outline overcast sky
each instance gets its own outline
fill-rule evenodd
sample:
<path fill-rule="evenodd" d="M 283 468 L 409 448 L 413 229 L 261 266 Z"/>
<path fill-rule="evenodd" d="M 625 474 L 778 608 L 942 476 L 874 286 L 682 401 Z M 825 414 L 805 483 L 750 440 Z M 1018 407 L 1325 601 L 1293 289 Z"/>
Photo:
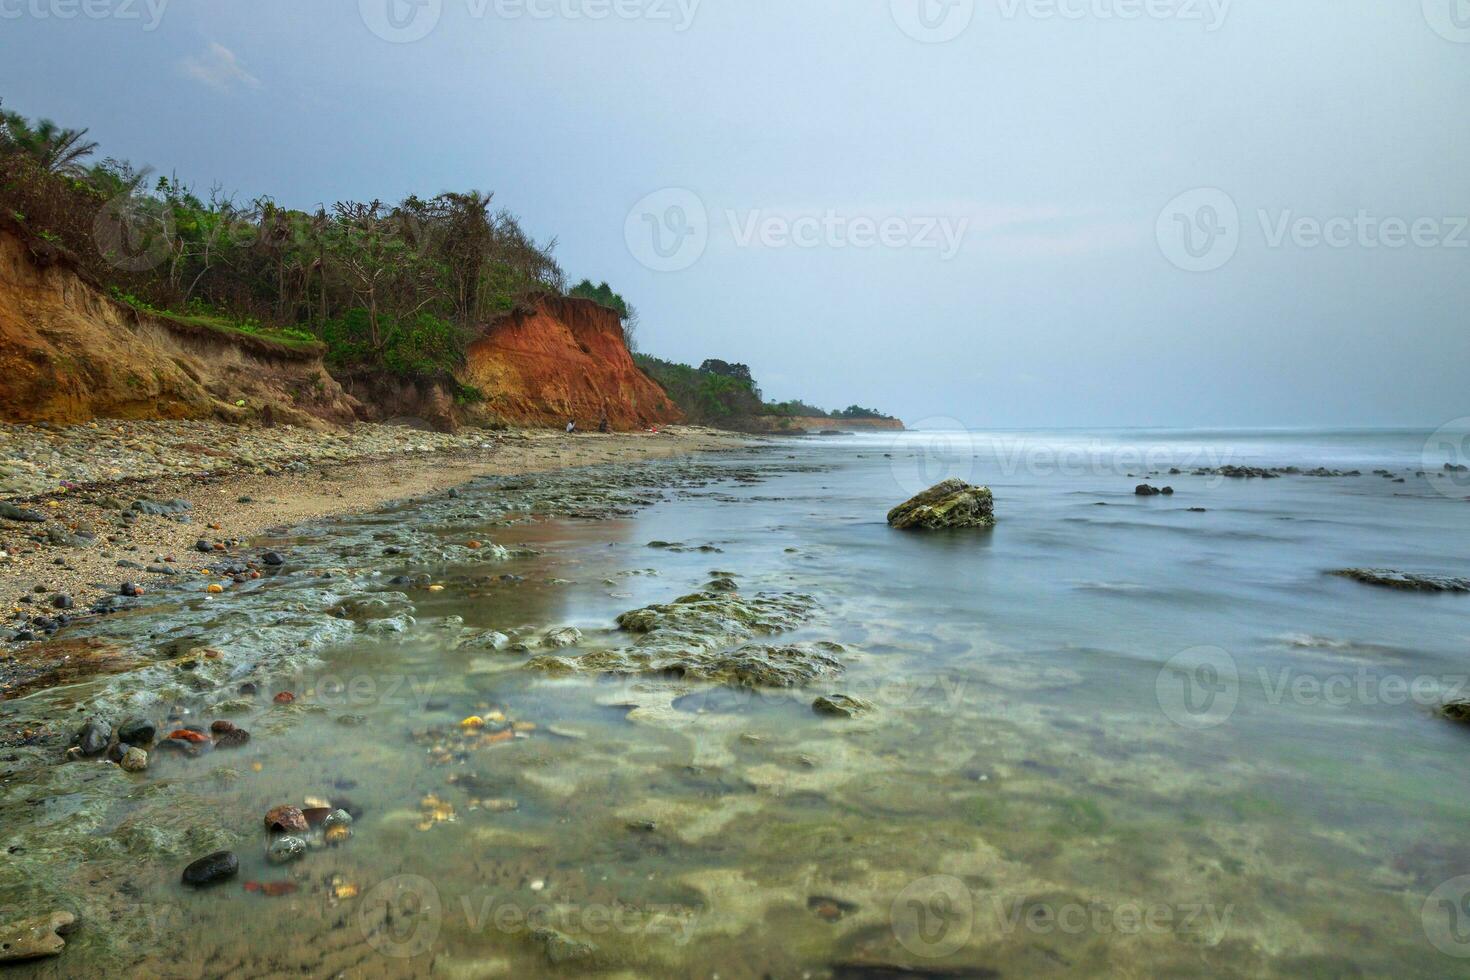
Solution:
<path fill-rule="evenodd" d="M 452 0 L 250 0 L 0 0 L 0 92 L 8 108 L 91 129 L 105 152 L 247 197 L 266 192 L 292 206 L 473 188 L 491 190 L 539 239 L 554 236 L 568 277 L 606 279 L 641 310 L 643 350 L 694 364 L 710 355 L 749 363 L 769 397 L 879 406 L 912 422 L 950 417 L 969 425 L 1435 425 L 1470 413 L 1470 119 L 1470 5 L 1458 0 Z"/>

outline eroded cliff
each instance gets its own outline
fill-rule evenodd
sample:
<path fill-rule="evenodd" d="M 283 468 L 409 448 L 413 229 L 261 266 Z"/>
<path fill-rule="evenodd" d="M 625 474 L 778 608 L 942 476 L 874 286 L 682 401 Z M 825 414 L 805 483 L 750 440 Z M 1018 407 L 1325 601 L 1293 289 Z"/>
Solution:
<path fill-rule="evenodd" d="M 613 428 L 624 430 L 680 421 L 683 416 L 658 385 L 637 368 L 626 346 L 617 313 L 590 300 L 542 295 L 487 325 L 469 345 L 461 380 L 484 394 L 483 410 L 506 423 L 560 425 L 573 418 L 584 428 L 594 427 L 605 411 Z"/>
<path fill-rule="evenodd" d="M 0 227 L 0 419 L 8 421 L 74 423 L 96 418 L 200 418 L 214 416 L 232 420 L 259 417 L 300 424 L 341 423 L 354 419 L 355 404 L 326 372 L 318 345 L 293 346 L 247 334 L 217 330 L 187 319 L 145 314 L 112 299 L 77 272 L 65 254 L 9 225 Z"/>

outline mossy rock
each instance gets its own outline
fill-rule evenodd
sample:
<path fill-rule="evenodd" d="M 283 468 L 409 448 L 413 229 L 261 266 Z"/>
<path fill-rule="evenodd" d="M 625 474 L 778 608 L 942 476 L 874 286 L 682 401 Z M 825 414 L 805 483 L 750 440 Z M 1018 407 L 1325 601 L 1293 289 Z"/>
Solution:
<path fill-rule="evenodd" d="M 891 510 L 887 516 L 888 523 L 895 528 L 932 530 L 958 528 L 988 528 L 994 526 L 993 495 L 989 488 L 970 485 L 959 479 L 950 479 L 937 484 Z"/>

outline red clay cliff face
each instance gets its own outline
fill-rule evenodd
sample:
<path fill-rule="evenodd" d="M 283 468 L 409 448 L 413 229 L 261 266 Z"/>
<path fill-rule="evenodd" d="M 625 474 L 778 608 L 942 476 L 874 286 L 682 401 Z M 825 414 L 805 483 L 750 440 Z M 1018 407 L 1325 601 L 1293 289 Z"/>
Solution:
<path fill-rule="evenodd" d="M 626 347 L 616 313 L 589 300 L 540 295 L 519 309 L 490 323 L 469 346 L 461 380 L 485 394 L 484 410 L 505 421 L 518 424 L 562 425 L 572 418 L 584 429 L 595 427 L 604 410 L 614 428 L 624 430 L 680 421 L 683 416 L 658 385 L 639 370 Z"/>
<path fill-rule="evenodd" d="M 40 252 L 9 227 L 0 225 L 0 421 L 76 423 L 99 417 L 144 419 L 217 417 L 242 422 L 269 408 L 275 420 L 315 426 L 352 421 L 357 406 L 327 374 L 318 349 L 292 350 L 265 339 L 216 331 L 138 312 L 109 298 L 74 270 L 64 256 Z"/>

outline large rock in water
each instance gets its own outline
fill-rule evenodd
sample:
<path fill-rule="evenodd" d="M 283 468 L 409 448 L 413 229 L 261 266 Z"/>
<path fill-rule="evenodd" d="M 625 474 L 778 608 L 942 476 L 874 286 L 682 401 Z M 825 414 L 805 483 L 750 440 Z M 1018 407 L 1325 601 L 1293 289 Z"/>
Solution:
<path fill-rule="evenodd" d="M 887 515 L 888 523 L 897 529 L 937 529 L 979 527 L 992 527 L 994 523 L 992 494 L 989 488 L 970 485 L 959 479 L 949 479 L 933 486 L 893 509 Z"/>

